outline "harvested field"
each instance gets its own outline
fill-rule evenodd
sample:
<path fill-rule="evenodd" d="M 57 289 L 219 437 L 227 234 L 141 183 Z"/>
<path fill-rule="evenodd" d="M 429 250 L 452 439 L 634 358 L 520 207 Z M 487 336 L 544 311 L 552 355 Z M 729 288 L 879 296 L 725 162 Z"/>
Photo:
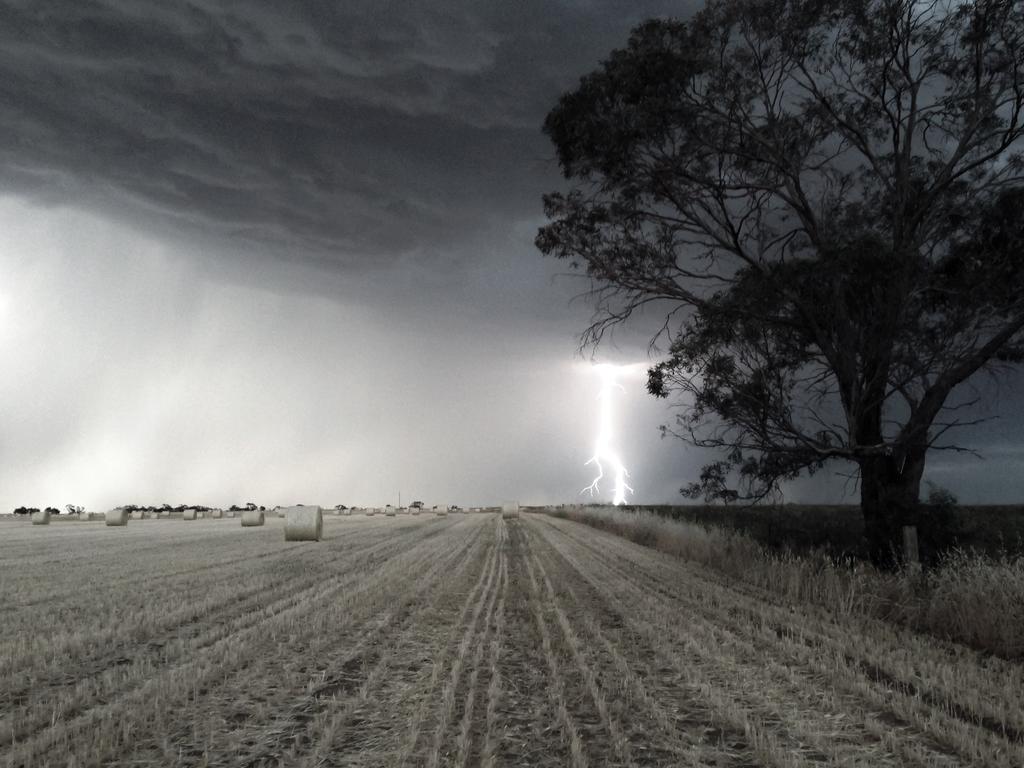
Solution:
<path fill-rule="evenodd" d="M 245 530 L 210 518 L 185 525 L 139 525 L 112 531 L 101 522 L 45 527 L 11 523 L 0 550 L 0 766 L 188 765 L 193 766 L 894 766 L 1024 766 L 1024 667 L 870 619 L 834 615 L 820 607 L 790 606 L 772 595 L 673 557 L 571 521 L 535 515 L 506 519 L 501 515 L 329 517 L 320 542 L 283 542 L 283 520 L 269 516 L 264 527 Z"/>

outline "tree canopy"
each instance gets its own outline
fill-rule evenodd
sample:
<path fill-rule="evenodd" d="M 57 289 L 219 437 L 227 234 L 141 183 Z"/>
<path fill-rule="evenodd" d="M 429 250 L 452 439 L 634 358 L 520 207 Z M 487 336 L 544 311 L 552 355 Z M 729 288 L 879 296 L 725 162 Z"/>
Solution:
<path fill-rule="evenodd" d="M 975 373 L 1024 360 L 1024 177 L 1021 151 L 1024 132 L 1024 3 L 998 0 L 957 3 L 904 0 L 713 0 L 690 21 L 652 20 L 636 28 L 628 41 L 559 101 L 544 123 L 571 189 L 544 196 L 547 223 L 535 240 L 541 252 L 572 262 L 590 278 L 596 315 L 582 337 L 583 346 L 599 344 L 607 331 L 649 305 L 664 308 L 665 323 L 655 340 L 666 352 L 649 373 L 648 389 L 683 406 L 673 433 L 722 453 L 683 492 L 720 500 L 761 499 L 788 480 L 837 460 L 858 468 L 869 545 L 876 562 L 888 559 L 901 522 L 916 503 L 928 451 L 959 448 L 948 440 L 949 430 L 972 421 L 966 399 L 950 396 Z"/>

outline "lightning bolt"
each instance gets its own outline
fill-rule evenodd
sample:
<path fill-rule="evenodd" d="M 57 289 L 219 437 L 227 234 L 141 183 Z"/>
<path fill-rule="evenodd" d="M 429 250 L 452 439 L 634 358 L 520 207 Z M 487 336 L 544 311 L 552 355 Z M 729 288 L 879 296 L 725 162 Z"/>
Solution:
<path fill-rule="evenodd" d="M 615 366 L 608 364 L 601 364 L 593 367 L 601 377 L 601 390 L 598 396 L 600 404 L 597 436 L 593 455 L 583 466 L 594 464 L 598 472 L 591 484 L 582 490 L 581 494 L 589 492 L 592 497 L 600 491 L 599 484 L 605 477 L 605 466 L 607 466 L 613 478 L 613 505 L 624 505 L 626 491 L 632 493 L 633 489 L 625 482 L 629 474 L 614 447 L 613 393 L 616 389 L 626 391 L 616 380 L 617 371 Z"/>

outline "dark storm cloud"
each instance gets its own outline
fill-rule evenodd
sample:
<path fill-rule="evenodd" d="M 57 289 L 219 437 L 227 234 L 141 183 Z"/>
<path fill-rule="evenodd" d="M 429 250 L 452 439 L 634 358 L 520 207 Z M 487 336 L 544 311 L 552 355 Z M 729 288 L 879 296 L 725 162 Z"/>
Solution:
<path fill-rule="evenodd" d="M 486 229 L 498 219 L 536 216 L 540 194 L 555 181 L 555 167 L 539 126 L 558 95 L 624 39 L 631 25 L 650 15 L 690 12 L 687 3 L 631 4 L 627 12 L 602 3 L 503 2 L 441 3 L 234 2 L 223 0 L 183 3 L 106 0 L 7 2 L 0 4 L 0 182 L 10 191 L 111 209 L 130 201 L 139 213 L 231 236 L 352 253 L 384 254 L 425 246 L 443 246 Z"/>

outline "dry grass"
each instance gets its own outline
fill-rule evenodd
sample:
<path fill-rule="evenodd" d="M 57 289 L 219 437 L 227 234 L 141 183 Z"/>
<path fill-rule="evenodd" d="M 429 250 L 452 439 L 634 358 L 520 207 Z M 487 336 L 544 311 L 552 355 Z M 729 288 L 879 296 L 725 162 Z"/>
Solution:
<path fill-rule="evenodd" d="M 793 602 L 822 605 L 840 614 L 856 614 L 886 619 L 1008 658 L 1024 658 L 1024 556 L 991 557 L 957 552 L 923 575 L 910 570 L 893 575 L 877 571 L 865 563 L 849 559 L 838 561 L 825 555 L 800 556 L 773 552 L 741 533 L 666 518 L 644 511 L 628 511 L 612 507 L 572 507 L 545 510 L 551 516 L 572 520 L 613 533 L 647 547 L 705 565 L 731 577 L 775 593 Z"/>
<path fill-rule="evenodd" d="M 448 517 L 332 517 L 320 546 L 292 546 L 282 541 L 277 518 L 244 532 L 231 525 L 137 525 L 113 535 L 101 525 L 11 526 L 5 533 L 0 584 L 0 766 L 68 765 L 428 766 L 566 766 L 629 765 L 659 767 L 958 766 L 1017 768 L 1024 763 L 1024 667 L 857 613 L 825 610 L 575 522 L 532 514 L 505 521 L 500 513 Z M 127 583 L 145 572 L 148 589 L 86 589 L 81 584 Z M 47 569 L 47 592 L 37 589 L 39 567 Z"/>

